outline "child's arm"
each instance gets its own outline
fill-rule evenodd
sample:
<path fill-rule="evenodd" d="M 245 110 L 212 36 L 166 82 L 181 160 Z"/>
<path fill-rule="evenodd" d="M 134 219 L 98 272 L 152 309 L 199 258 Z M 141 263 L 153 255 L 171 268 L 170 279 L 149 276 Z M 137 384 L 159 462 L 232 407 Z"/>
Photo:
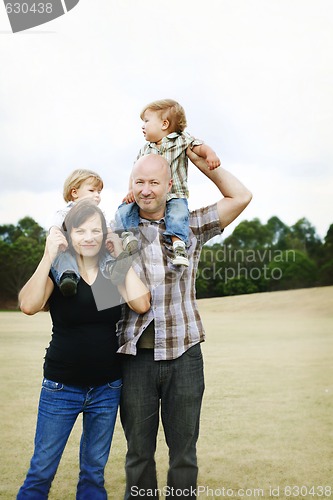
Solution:
<path fill-rule="evenodd" d="M 192 147 L 192 151 L 197 155 L 205 160 L 209 168 L 209 170 L 213 170 L 220 166 L 221 163 L 220 160 L 216 154 L 211 147 L 205 144 L 200 144 L 202 145 L 197 145 Z"/>
<path fill-rule="evenodd" d="M 206 160 L 195 153 L 194 154 L 193 148 L 188 147 L 186 153 L 191 162 L 204 174 L 213 182 L 216 184 L 215 179 L 216 179 L 215 174 L 211 169 L 207 169 L 207 167 Z"/>
<path fill-rule="evenodd" d="M 132 178 L 130 175 L 129 183 L 128 192 L 126 196 L 124 197 L 122 201 L 127 203 L 128 204 L 134 202 L 135 200 L 133 193 L 132 186 Z"/>

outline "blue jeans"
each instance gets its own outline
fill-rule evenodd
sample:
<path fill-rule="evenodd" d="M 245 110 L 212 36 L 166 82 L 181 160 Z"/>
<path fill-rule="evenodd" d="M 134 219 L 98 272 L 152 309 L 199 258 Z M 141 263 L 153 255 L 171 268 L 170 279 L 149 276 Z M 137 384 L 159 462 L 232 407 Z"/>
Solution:
<path fill-rule="evenodd" d="M 171 236 L 176 236 L 186 243 L 188 243 L 189 231 L 189 213 L 187 199 L 185 198 L 173 198 L 166 202 L 165 222 L 166 230 L 164 234 L 169 241 Z M 138 227 L 140 218 L 139 215 L 139 206 L 135 203 L 126 204 L 125 202 L 119 206 L 115 216 L 116 226 L 116 230 L 119 231 L 123 230 L 130 231 Z"/>
<path fill-rule="evenodd" d="M 197 498 L 189 493 L 196 488 L 198 469 L 197 465 L 196 446 L 199 433 L 199 425 L 201 406 L 204 389 L 203 361 L 200 343 L 187 350 L 180 358 L 168 361 L 153 361 L 153 349 L 138 349 L 137 356 L 123 355 L 123 389 L 120 407 L 120 415 L 127 441 L 126 470 L 126 485 L 125 500 L 137 497 L 137 491 L 146 492 L 141 498 L 158 498 L 158 494 L 152 495 L 157 489 L 155 454 L 160 408 L 165 437 L 169 450 L 169 466 L 167 482 L 170 492 L 181 489 L 184 493 L 182 497 L 177 494 L 177 498 Z"/>
<path fill-rule="evenodd" d="M 76 258 L 70 251 L 66 251 L 58 254 L 52 263 L 51 271 L 56 282 L 58 286 L 62 276 L 65 272 L 74 273 L 79 281 L 80 275 Z M 104 277 L 109 278 L 109 275 L 107 269 L 107 265 L 115 259 L 107 252 L 105 252 L 100 259 L 99 265 L 102 273 Z"/>
<path fill-rule="evenodd" d="M 96 387 L 81 387 L 65 385 L 44 378 L 40 395 L 34 452 L 26 478 L 17 495 L 17 499 L 43 500 L 47 499 L 50 488 L 70 433 L 79 414 L 83 413 L 83 428 L 80 445 L 80 471 L 76 498 L 82 500 L 104 500 L 108 498 L 104 485 L 104 469 L 109 455 L 121 391 L 122 381 L 118 380 Z"/>

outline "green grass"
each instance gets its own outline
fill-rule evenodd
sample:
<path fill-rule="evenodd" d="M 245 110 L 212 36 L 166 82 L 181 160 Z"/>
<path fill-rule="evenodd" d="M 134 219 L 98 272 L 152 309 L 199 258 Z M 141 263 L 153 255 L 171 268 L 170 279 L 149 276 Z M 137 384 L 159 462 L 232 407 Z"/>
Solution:
<path fill-rule="evenodd" d="M 328 498 L 329 490 L 322 492 L 320 486 L 331 486 L 333 495 L 333 362 L 333 287 L 200 300 L 199 305 L 206 329 L 207 340 L 203 345 L 206 382 L 198 447 L 200 498 Z M 50 319 L 46 312 L 29 318 L 21 313 L 1 312 L 0 318 L 1 360 L 1 441 L 2 445 L 0 498 L 13 499 L 24 478 L 31 458 L 44 351 L 50 339 Z M 78 448 L 80 425 L 79 420 L 69 440 L 51 491 L 50 500 L 74 500 L 78 469 Z M 111 500 L 121 500 L 124 490 L 124 457 L 127 446 L 118 420 L 106 473 L 106 486 Z M 156 455 L 160 489 L 165 485 L 168 453 L 160 430 Z M 292 491 L 284 490 L 286 486 L 295 487 Z M 297 488 L 304 487 L 297 496 Z"/>

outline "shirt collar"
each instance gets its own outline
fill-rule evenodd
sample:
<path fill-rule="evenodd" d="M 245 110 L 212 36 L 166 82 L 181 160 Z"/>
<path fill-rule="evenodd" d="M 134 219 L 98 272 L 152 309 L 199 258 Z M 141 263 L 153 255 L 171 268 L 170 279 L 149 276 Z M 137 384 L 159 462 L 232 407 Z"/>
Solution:
<path fill-rule="evenodd" d="M 168 136 L 163 137 L 161 143 L 167 142 L 168 141 L 173 140 L 180 136 L 181 135 L 177 132 L 173 132 L 167 135 Z M 150 142 L 149 145 L 152 146 L 156 146 L 156 143 L 154 142 Z"/>
<path fill-rule="evenodd" d="M 157 220 L 153 220 L 147 219 L 140 217 L 139 222 L 139 223 L 144 224 L 148 224 L 146 223 L 152 224 L 156 224 L 158 225 L 162 223 L 165 223 L 165 217 L 160 218 L 162 219 Z"/>

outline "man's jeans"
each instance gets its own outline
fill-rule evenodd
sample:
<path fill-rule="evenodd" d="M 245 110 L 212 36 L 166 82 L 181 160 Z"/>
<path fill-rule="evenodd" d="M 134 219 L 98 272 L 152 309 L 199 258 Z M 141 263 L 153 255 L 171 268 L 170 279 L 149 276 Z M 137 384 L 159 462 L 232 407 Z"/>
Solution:
<path fill-rule="evenodd" d="M 169 238 L 171 236 L 176 236 L 187 244 L 189 236 L 189 213 L 187 199 L 185 198 L 172 198 L 166 202 L 165 222 L 166 230 L 163 234 Z M 135 231 L 139 224 L 139 206 L 135 203 L 126 204 L 125 202 L 119 206 L 115 216 L 116 226 L 115 230 L 119 232 L 123 230 Z"/>
<path fill-rule="evenodd" d="M 120 414 L 127 441 L 126 476 L 127 481 L 125 499 L 137 498 L 139 489 L 144 498 L 158 498 L 157 490 L 156 465 L 154 457 L 159 420 L 159 409 L 161 400 L 161 417 L 167 444 L 169 448 L 169 468 L 167 482 L 170 497 L 173 497 L 172 492 L 177 490 L 177 498 L 197 498 L 192 493 L 196 488 L 198 470 L 196 452 L 196 444 L 198 437 L 201 405 L 204 387 L 203 362 L 200 343 L 187 350 L 180 358 L 168 361 L 153 361 L 153 349 L 138 349 L 137 356 L 123 355 L 123 389 L 120 407 Z"/>
<path fill-rule="evenodd" d="M 43 500 L 47 499 L 51 484 L 56 472 L 69 435 L 79 414 L 83 412 L 83 429 L 80 446 L 80 471 L 77 489 L 77 499 L 84 500 L 105 500 L 107 495 L 104 485 L 104 470 L 109 454 L 121 392 L 122 381 L 118 380 L 96 387 L 84 387 L 70 386 L 44 379 L 41 390 L 35 439 L 35 449 L 25 481 L 18 493 L 17 499 Z"/>

